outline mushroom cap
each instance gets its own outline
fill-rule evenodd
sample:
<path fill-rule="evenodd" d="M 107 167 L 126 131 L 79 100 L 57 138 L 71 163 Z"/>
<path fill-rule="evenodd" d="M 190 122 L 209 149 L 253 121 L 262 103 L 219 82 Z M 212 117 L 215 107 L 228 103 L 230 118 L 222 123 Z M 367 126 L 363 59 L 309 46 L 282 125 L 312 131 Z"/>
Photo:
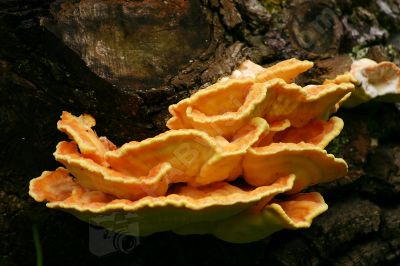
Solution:
<path fill-rule="evenodd" d="M 301 87 L 295 84 L 288 84 L 280 79 L 275 79 L 265 83 L 268 89 L 268 91 L 266 107 L 263 112 L 263 116 L 269 123 L 286 119 L 288 119 L 293 127 L 300 127 L 304 126 L 314 119 L 327 119 L 336 110 L 335 105 L 344 97 L 349 93 L 353 91 L 354 87 L 352 83 L 329 84 L 317 85 L 309 85 L 305 87 Z"/>
<path fill-rule="evenodd" d="M 269 146 L 250 148 L 243 161 L 243 173 L 245 181 L 254 186 L 258 186 L 271 184 L 275 181 L 277 177 L 290 173 L 296 175 L 294 187 L 288 193 L 296 193 L 311 185 L 331 181 L 343 176 L 347 173 L 347 163 L 342 159 L 336 158 L 321 148 L 312 144 L 302 142 L 300 143 L 274 143 Z"/>
<path fill-rule="evenodd" d="M 327 121 L 319 119 L 314 120 L 310 122 L 304 126 L 299 128 L 290 127 L 282 131 L 276 132 L 272 138 L 271 142 L 294 143 L 298 143 L 303 142 L 312 144 L 322 148 L 326 147 L 333 139 L 339 135 L 344 126 L 343 120 L 337 117 L 333 116 Z M 257 145 L 260 146 L 266 146 L 264 145 Z"/>
<path fill-rule="evenodd" d="M 177 187 L 167 195 L 155 197 L 149 196 L 133 201 L 126 199 L 118 199 L 99 191 L 92 191 L 85 188 L 73 180 L 66 169 L 59 168 L 53 172 L 45 172 L 39 177 L 30 181 L 30 194 L 36 201 L 48 201 L 47 208 L 58 208 L 72 213 L 81 219 L 106 227 L 110 227 L 108 218 L 118 213 L 124 220 L 124 214 L 135 214 L 126 226 L 123 232 L 132 234 L 136 232 L 129 232 L 129 224 L 139 223 L 140 235 L 144 236 L 156 232 L 170 230 L 191 224 L 218 220 L 227 218 L 249 208 L 259 202 L 268 202 L 277 194 L 290 190 L 293 185 L 295 175 L 282 176 L 273 184 L 267 186 L 253 187 L 247 185 L 237 186 L 224 182 L 219 182 L 198 188 L 185 185 Z"/>
<path fill-rule="evenodd" d="M 296 76 L 312 67 L 313 63 L 309 61 L 301 61 L 294 58 L 277 63 L 269 68 L 264 68 L 248 60 L 242 63 L 238 69 L 234 71 L 230 77 L 223 78 L 217 83 L 197 92 L 190 97 L 170 106 L 169 111 L 172 116 L 167 122 L 167 127 L 173 130 L 187 128 L 194 128 L 205 132 L 213 136 L 221 136 L 229 138 L 240 128 L 248 122 L 253 117 L 261 116 L 264 108 L 268 101 L 267 97 L 266 88 L 263 83 L 277 78 L 287 82 L 292 82 Z"/>
<path fill-rule="evenodd" d="M 262 83 L 252 83 L 247 80 L 231 80 L 211 86 L 196 93 L 189 98 L 171 106 L 169 110 L 173 117 L 166 124 L 171 129 L 194 128 L 213 136 L 218 135 L 229 138 L 239 129 L 254 117 L 263 117 L 270 123 L 287 119 L 293 127 L 302 127 L 314 119 L 327 119 L 332 112 L 337 111 L 335 105 L 344 97 L 354 89 L 354 85 L 350 83 L 315 85 L 303 87 L 293 84 L 287 84 L 283 79 L 275 79 Z"/>
<path fill-rule="evenodd" d="M 167 122 L 167 127 L 174 130 L 178 129 L 191 128 L 200 130 L 212 136 L 221 136 L 229 139 L 238 130 L 245 125 L 254 117 L 259 117 L 263 108 L 263 99 L 265 98 L 266 88 L 260 84 L 255 84 L 251 79 L 237 80 L 236 79 L 217 83 L 197 92 L 189 98 L 183 100 L 176 104 L 169 107 L 169 110 L 172 116 Z"/>
<path fill-rule="evenodd" d="M 212 234 L 225 241 L 233 243 L 247 243 L 260 240 L 268 236 L 277 231 L 284 229 L 293 229 L 306 228 L 310 227 L 313 219 L 317 216 L 326 211 L 328 207 L 323 198 L 320 194 L 316 192 L 304 193 L 294 195 L 284 200 L 275 200 L 266 205 L 261 209 L 256 210 L 253 208 L 242 212 L 226 219 L 213 222 L 190 225 L 174 230 L 174 232 L 184 235 L 199 233 L 197 232 Z"/>
<path fill-rule="evenodd" d="M 296 77 L 300 74 L 307 71 L 313 67 L 314 63 L 306 60 L 302 61 L 295 58 L 285 60 L 278 63 L 261 71 L 257 73 L 255 78 L 257 82 L 263 82 L 271 80 L 277 78 L 282 79 L 286 82 L 289 83 L 293 82 Z"/>
<path fill-rule="evenodd" d="M 385 61 L 378 63 L 372 60 L 364 58 L 353 62 L 350 72 L 356 80 L 359 86 L 357 86 L 356 90 L 352 93 L 350 97 L 344 104 L 345 107 L 353 107 L 365 102 L 372 100 L 391 102 L 400 102 L 400 68 L 393 63 Z"/>
<path fill-rule="evenodd" d="M 170 183 L 186 182 L 195 185 L 203 185 L 228 179 L 233 180 L 241 174 L 240 162 L 249 147 L 258 142 L 260 138 L 268 132 L 268 125 L 266 121 L 259 117 L 252 118 L 246 125 L 236 131 L 230 142 L 221 136 L 214 138 L 201 131 L 191 129 L 171 130 L 140 142 L 134 141 L 125 144 L 118 149 L 97 136 L 90 126 L 96 122 L 91 118 L 92 123 L 88 125 L 81 117 L 76 117 L 64 111 L 58 125 L 78 144 L 61 142 L 54 154 L 57 160 L 66 166 L 73 175 L 87 188 L 106 192 L 121 198 L 137 199 L 146 195 L 143 191 L 147 190 L 149 195 L 163 195 Z M 137 188 L 133 188 L 131 183 L 135 183 Z M 96 152 L 97 145 L 101 151 Z"/>
<path fill-rule="evenodd" d="M 302 61 L 295 58 L 285 60 L 275 64 L 269 67 L 265 68 L 248 60 L 244 61 L 237 69 L 233 71 L 230 77 L 226 77 L 221 79 L 222 82 L 228 79 L 244 79 L 248 78 L 252 79 L 256 82 L 263 82 L 271 80 L 275 78 L 279 78 L 284 80 L 289 83 L 293 82 L 294 79 L 300 74 L 312 68 L 314 63 L 306 60 Z"/>
<path fill-rule="evenodd" d="M 105 153 L 110 150 L 115 149 L 115 145 L 105 137 L 99 138 L 95 132 L 91 128 L 95 126 L 96 122 L 94 118 L 87 114 L 82 115 L 77 117 L 68 112 L 63 111 L 61 116 L 61 120 L 58 120 L 57 127 L 60 131 L 65 133 L 78 144 L 81 154 L 88 158 L 89 158 L 98 163 L 106 166 L 107 165 L 104 158 Z"/>
<path fill-rule="evenodd" d="M 165 194 L 168 188 L 169 180 L 169 176 L 173 174 L 173 168 L 169 163 L 161 162 L 150 169 L 145 175 L 133 176 L 127 175 L 101 165 L 90 159 L 83 157 L 78 151 L 76 143 L 72 142 L 60 142 L 54 154 L 56 160 L 63 164 L 74 177 L 79 184 L 88 189 L 101 191 L 120 198 L 124 198 L 134 200 L 141 198 L 148 195 L 156 196 L 160 196 Z"/>
<path fill-rule="evenodd" d="M 228 179 L 233 179 L 241 175 L 237 168 L 248 149 L 259 140 L 260 137 L 268 131 L 268 125 L 264 119 L 257 117 L 251 119 L 249 123 L 239 129 L 233 137 L 230 142 L 223 138 L 214 138 L 201 131 L 192 129 L 172 130 L 163 133 L 155 137 L 144 140 L 140 142 L 133 142 L 125 144 L 117 150 L 106 152 L 106 159 L 111 168 L 128 175 L 139 176 L 147 172 L 153 167 L 161 162 L 166 162 L 170 164 L 174 170 L 174 174 L 169 176 L 169 180 L 173 183 L 184 182 L 194 185 L 204 185 Z"/>
<path fill-rule="evenodd" d="M 266 146 L 272 143 L 275 135 L 279 132 L 283 131 L 289 128 L 290 128 L 290 122 L 287 118 L 283 120 L 276 121 L 269 123 L 269 130 L 268 134 L 263 134 L 265 135 L 261 136 L 259 141 L 257 145 L 254 146 Z"/>

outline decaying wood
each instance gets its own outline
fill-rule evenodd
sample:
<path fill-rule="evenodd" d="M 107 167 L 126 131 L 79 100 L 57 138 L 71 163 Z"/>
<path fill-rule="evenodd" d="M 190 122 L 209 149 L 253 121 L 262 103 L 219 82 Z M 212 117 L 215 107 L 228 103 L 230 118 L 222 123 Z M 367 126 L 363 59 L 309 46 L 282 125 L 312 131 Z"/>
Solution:
<path fill-rule="evenodd" d="M 264 65 L 286 58 L 297 57 L 315 60 L 316 66 L 298 79 L 300 83 L 317 82 L 334 76 L 348 67 L 351 53 L 354 57 L 368 57 L 378 61 L 389 60 L 400 63 L 399 42 L 400 3 L 396 1 L 304 1 L 232 0 L 172 1 L 76 0 L 72 1 L 8 0 L 0 2 L 0 159 L 0 257 L 0 265 L 32 265 L 36 259 L 31 226 L 36 225 L 40 234 L 45 264 L 51 265 L 163 265 L 167 262 L 172 265 L 381 265 L 400 264 L 400 113 L 393 104 L 371 103 L 352 109 L 339 111 L 345 122 L 344 132 L 328 147 L 329 151 L 345 158 L 351 167 L 348 176 L 335 182 L 310 188 L 322 192 L 330 207 L 308 230 L 279 232 L 264 241 L 243 245 L 232 245 L 208 236 L 178 236 L 167 232 L 140 239 L 140 244 L 130 254 L 118 253 L 99 259 L 89 252 L 88 225 L 68 214 L 47 209 L 27 196 L 28 181 L 46 169 L 53 169 L 57 166 L 51 154 L 62 135 L 56 131 L 56 122 L 63 109 L 76 113 L 90 113 L 96 118 L 98 135 L 105 135 L 118 144 L 134 139 L 139 140 L 165 130 L 165 120 L 168 116 L 167 107 L 226 74 L 247 58 Z M 73 10 L 80 10 L 86 16 L 76 17 Z M 100 4 L 99 12 L 93 12 L 95 2 Z M 106 53 L 110 47 L 115 48 L 111 55 Z M 120 43 L 112 43 L 115 37 Z"/>

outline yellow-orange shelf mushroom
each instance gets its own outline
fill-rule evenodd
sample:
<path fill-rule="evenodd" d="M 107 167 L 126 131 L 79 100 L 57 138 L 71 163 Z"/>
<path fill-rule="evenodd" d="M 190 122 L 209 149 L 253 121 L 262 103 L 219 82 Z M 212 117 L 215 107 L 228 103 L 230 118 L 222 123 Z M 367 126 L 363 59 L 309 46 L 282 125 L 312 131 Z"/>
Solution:
<path fill-rule="evenodd" d="M 268 186 L 253 187 L 246 185 L 240 187 L 232 185 L 226 182 L 218 182 L 198 188 L 187 186 L 177 186 L 168 195 L 156 197 L 148 196 L 134 201 L 127 199 L 120 199 L 99 191 L 88 190 L 73 180 L 66 169 L 60 168 L 52 172 L 46 171 L 39 177 L 30 181 L 30 194 L 36 201 L 48 201 L 47 207 L 64 209 L 87 221 L 90 219 L 96 223 L 96 217 L 103 217 L 111 212 L 118 212 L 135 213 L 136 220 L 130 222 L 139 222 L 141 236 L 160 231 L 171 230 L 194 223 L 224 219 L 241 212 L 261 201 L 268 202 L 276 195 L 291 189 L 295 179 L 294 175 L 283 176 L 274 183 Z M 105 219 L 99 219 L 99 225 L 105 225 L 100 222 Z"/>
<path fill-rule="evenodd" d="M 313 63 L 309 61 L 303 61 L 293 58 L 278 63 L 268 68 L 264 68 L 248 60 L 242 63 L 237 70 L 234 71 L 230 77 L 222 78 L 219 82 L 200 91 L 189 98 L 169 107 L 169 110 L 173 117 L 167 123 L 167 127 L 171 129 L 190 128 L 195 128 L 206 132 L 211 135 L 218 135 L 229 138 L 237 129 L 241 127 L 252 117 L 257 116 L 261 116 L 266 102 L 267 89 L 262 83 L 276 78 L 284 80 L 286 82 L 291 82 L 300 74 L 306 71 L 312 67 Z"/>
<path fill-rule="evenodd" d="M 115 145 L 106 138 L 105 137 L 99 138 L 96 134 L 91 128 L 95 126 L 96 122 L 92 116 L 88 115 L 82 115 L 78 117 L 74 116 L 71 113 L 63 111 L 61 117 L 61 118 L 57 124 L 57 127 L 60 131 L 65 133 L 78 144 L 81 154 L 87 158 L 89 158 L 98 163 L 103 165 L 107 165 L 104 155 L 108 151 L 115 149 Z"/>
<path fill-rule="evenodd" d="M 233 137 L 234 133 L 250 121 L 254 117 L 261 117 L 261 113 L 264 107 L 264 100 L 267 88 L 262 84 L 254 84 L 252 80 L 245 80 L 229 80 L 225 82 L 215 84 L 205 89 L 199 91 L 189 98 L 183 100 L 177 104 L 169 106 L 169 110 L 173 116 L 167 123 L 167 127 L 173 130 L 187 128 L 192 128 L 200 130 L 212 136 L 221 136 L 227 138 Z"/>
<path fill-rule="evenodd" d="M 212 234 L 223 240 L 233 243 L 246 243 L 260 240 L 268 236 L 277 231 L 284 229 L 297 229 L 310 227 L 313 219 L 317 216 L 326 211 L 328 207 L 321 195 L 315 191 L 311 193 L 299 193 L 285 200 L 275 200 L 267 204 L 261 208 L 251 208 L 227 219 L 206 223 L 185 226 L 173 231 L 179 234 L 185 235 L 199 233 L 197 232 Z"/>
<path fill-rule="evenodd" d="M 300 74 L 308 70 L 313 67 L 314 63 L 306 60 L 302 61 L 295 58 L 285 60 L 266 68 L 256 64 L 249 60 L 244 61 L 237 69 L 233 71 L 230 77 L 221 78 L 221 82 L 228 79 L 238 79 L 249 78 L 254 79 L 255 82 L 264 82 L 275 78 L 279 78 L 284 80 L 289 83 L 293 82 L 296 77 Z"/>
<path fill-rule="evenodd" d="M 310 85 L 303 88 L 295 84 L 289 84 L 281 79 L 274 79 L 261 83 L 256 83 L 250 80 L 239 80 L 231 79 L 213 85 L 197 92 L 189 98 L 170 106 L 169 110 L 173 117 L 166 124 L 171 129 L 194 128 L 205 132 L 212 136 L 219 135 L 228 138 L 254 117 L 264 117 L 269 123 L 287 119 L 293 127 L 302 127 L 314 119 L 327 119 L 335 109 L 335 105 L 344 97 L 354 89 L 354 85 L 350 83 L 329 83 L 321 85 Z"/>
<path fill-rule="evenodd" d="M 179 234 L 212 234 L 226 241 L 237 243 L 243 243 L 259 240 L 278 230 L 310 227 L 313 218 L 328 208 L 321 195 L 317 193 L 296 194 L 311 185 L 331 181 L 346 175 L 347 167 L 345 161 L 327 153 L 323 148 L 339 134 L 343 127 L 343 122 L 339 117 L 329 117 L 354 89 L 352 76 L 347 74 L 319 85 L 299 86 L 291 82 L 300 74 L 313 66 L 312 62 L 289 59 L 266 69 L 247 60 L 229 76 L 168 108 L 173 116 L 166 124 L 171 130 L 141 141 L 133 141 L 117 147 L 105 137 L 99 137 L 92 128 L 95 124 L 94 118 L 89 115 L 75 116 L 67 112 L 63 112 L 57 128 L 68 135 L 72 141 L 58 143 L 54 156 L 65 168 L 60 167 L 54 171 L 46 171 L 40 176 L 30 181 L 29 194 L 37 201 L 46 201 L 48 207 L 66 210 L 81 219 L 113 230 L 106 218 L 112 215 L 114 220 L 125 224 L 121 230 L 128 234 L 145 236 L 157 232 L 171 230 Z M 277 194 L 285 194 L 286 199 L 275 199 Z M 130 227 L 134 223 L 138 225 L 139 231 Z"/>
<path fill-rule="evenodd" d="M 272 184 L 279 176 L 290 174 L 295 174 L 296 178 L 294 186 L 289 193 L 296 193 L 311 185 L 331 181 L 343 176 L 347 173 L 347 163 L 342 159 L 336 158 L 318 146 L 302 142 L 304 143 L 274 143 L 269 146 L 250 148 L 243 161 L 243 175 L 245 180 L 250 184 L 256 186 Z"/>
<path fill-rule="evenodd" d="M 400 102 L 400 68 L 394 63 L 385 61 L 378 63 L 370 59 L 362 58 L 364 59 L 357 60 L 352 63 L 350 72 L 357 82 L 353 82 L 359 85 L 347 100 L 343 104 L 344 107 L 353 107 L 371 100 L 390 102 Z"/>
<path fill-rule="evenodd" d="M 239 129 L 230 142 L 221 138 L 215 139 L 203 132 L 196 130 L 189 129 L 175 130 L 168 131 L 152 138 L 147 139 L 139 143 L 135 142 L 126 144 L 118 149 L 106 153 L 106 159 L 112 168 L 124 174 L 135 176 L 139 176 L 149 171 L 153 167 L 161 162 L 166 162 L 170 164 L 174 170 L 173 175 L 168 176 L 171 183 L 185 182 L 194 185 L 204 185 L 228 179 L 233 179 L 237 177 L 241 174 L 241 170 L 238 166 L 247 151 L 268 129 L 268 125 L 265 120 L 258 118 L 253 118 L 250 123 Z"/>
<path fill-rule="evenodd" d="M 103 166 L 90 159 L 85 158 L 79 153 L 76 143 L 63 141 L 59 143 L 54 154 L 56 160 L 63 164 L 74 177 L 76 177 L 77 182 L 88 189 L 101 191 L 120 198 L 124 198 L 133 200 L 141 198 L 148 195 L 156 196 L 160 196 L 165 194 L 168 188 L 169 180 L 169 176 L 173 174 L 173 169 L 171 165 L 165 162 L 157 164 L 143 175 L 134 176 L 125 174 Z"/>
<path fill-rule="evenodd" d="M 319 120 L 314 120 L 302 127 L 298 128 L 291 127 L 289 128 L 284 128 L 284 130 L 278 130 L 274 132 L 272 128 L 270 131 L 272 136 L 270 137 L 268 142 L 262 140 L 263 144 L 257 145 L 258 146 L 265 146 L 270 144 L 274 142 L 277 143 L 281 142 L 286 143 L 298 143 L 303 142 L 312 144 L 318 146 L 322 148 L 326 147 L 333 139 L 339 135 L 344 125 L 343 120 L 337 117 L 333 116 L 328 121 L 317 119 Z"/>

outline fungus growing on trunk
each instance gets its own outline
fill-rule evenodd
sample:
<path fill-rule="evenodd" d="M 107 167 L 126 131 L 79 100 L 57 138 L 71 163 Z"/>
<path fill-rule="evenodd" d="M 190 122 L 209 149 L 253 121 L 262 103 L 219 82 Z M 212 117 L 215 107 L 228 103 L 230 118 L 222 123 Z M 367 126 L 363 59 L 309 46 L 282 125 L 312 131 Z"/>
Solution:
<path fill-rule="evenodd" d="M 144 236 L 157 232 L 171 230 L 179 234 L 196 234 L 207 233 L 230 242 L 241 243 L 259 240 L 278 230 L 310 227 L 313 218 L 328 209 L 322 197 L 317 193 L 300 193 L 303 189 L 318 183 L 332 181 L 347 174 L 347 163 L 326 152 L 323 148 L 339 134 L 344 122 L 338 117 L 329 118 L 355 86 L 346 78 L 326 82 L 322 85 L 311 85 L 304 87 L 291 83 L 297 75 L 312 67 L 312 62 L 290 59 L 265 69 L 247 60 L 229 77 L 225 78 L 170 107 L 172 117 L 167 124 L 170 130 L 139 142 L 133 141 L 117 147 L 104 137 L 98 137 L 92 128 L 96 121 L 89 115 L 76 116 L 64 111 L 57 127 L 71 138 L 71 142 L 62 141 L 57 146 L 54 156 L 66 168 L 59 168 L 52 172 L 44 171 L 40 177 L 31 180 L 29 193 L 36 201 L 47 201 L 47 207 L 69 211 L 81 219 L 112 229 L 102 218 L 117 212 L 119 219 L 124 219 L 126 213 L 136 213 L 129 223 L 139 223 L 139 232 L 131 232 L 128 225 L 124 232 Z M 283 195 L 278 199 L 274 197 L 279 194 Z"/>
<path fill-rule="evenodd" d="M 349 98 L 344 104 L 345 107 L 353 107 L 362 103 L 372 100 L 391 102 L 400 102 L 400 69 L 394 63 L 385 61 L 378 63 L 370 59 L 362 58 L 364 59 L 357 60 L 352 63 L 350 72 L 359 84 Z"/>

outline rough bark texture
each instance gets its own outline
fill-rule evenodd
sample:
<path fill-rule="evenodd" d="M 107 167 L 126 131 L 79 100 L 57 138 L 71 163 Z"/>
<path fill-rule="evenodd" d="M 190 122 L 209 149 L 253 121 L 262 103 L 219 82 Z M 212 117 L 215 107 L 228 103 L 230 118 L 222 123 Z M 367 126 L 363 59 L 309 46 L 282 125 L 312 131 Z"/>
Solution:
<path fill-rule="evenodd" d="M 157 62 L 163 62 L 163 55 L 157 56 L 157 49 L 167 49 L 170 54 L 177 53 L 174 45 L 168 47 L 159 39 L 159 46 L 151 48 L 151 56 L 140 57 L 141 66 L 151 66 L 143 70 L 144 75 L 130 79 L 116 75 L 106 75 L 105 67 L 94 61 L 95 69 L 86 61 L 79 42 L 69 43 L 60 34 L 64 28 L 57 27 L 64 17 L 57 17 L 56 8 L 65 1 L 31 0 L 8 0 L 0 2 L 0 199 L 0 265 L 33 265 L 36 255 L 32 233 L 33 224 L 38 229 L 45 265 L 215 265 L 400 265 L 400 111 L 392 104 L 369 103 L 351 110 L 341 110 L 338 115 L 345 120 L 345 131 L 327 148 L 333 153 L 346 159 L 350 167 L 348 176 L 333 183 L 320 185 L 309 190 L 322 192 L 331 208 L 316 220 L 309 230 L 278 232 L 266 240 L 244 245 L 229 244 L 208 236 L 179 236 L 167 232 L 140 239 L 140 244 L 127 254 L 120 251 L 100 259 L 89 252 L 88 225 L 68 214 L 44 208 L 44 204 L 35 203 L 27 194 L 29 180 L 39 175 L 45 169 L 53 169 L 57 166 L 52 156 L 55 145 L 62 135 L 56 131 L 56 122 L 62 110 L 68 110 L 76 114 L 91 113 L 97 120 L 96 132 L 105 135 L 118 144 L 134 139 L 139 140 L 165 130 L 165 120 L 168 116 L 167 106 L 187 96 L 192 92 L 228 73 L 246 58 L 265 65 L 290 57 L 308 58 L 317 61 L 316 68 L 299 78 L 298 82 L 317 82 L 341 72 L 350 64 L 349 54 L 355 57 L 368 57 L 378 61 L 389 60 L 399 63 L 400 2 L 396 0 L 384 1 L 299 1 L 216 0 L 188 1 L 205 19 L 199 31 L 206 35 L 207 46 L 198 45 L 192 58 L 184 48 L 173 66 L 157 69 Z M 143 11 L 143 16 L 155 15 L 151 30 L 157 29 L 171 10 L 186 10 L 186 1 L 166 1 L 165 7 L 157 6 L 159 1 L 132 1 L 135 12 Z M 171 39 L 179 43 L 181 24 L 176 23 Z M 75 21 L 77 30 L 94 30 L 84 21 Z M 157 82 L 144 87 L 139 81 L 150 82 L 152 70 Z M 121 5 L 130 1 L 110 0 L 100 2 Z M 196 36 L 186 36 L 185 42 L 190 44 Z M 147 49 L 138 44 L 140 54 Z M 105 79 L 91 72 L 86 63 L 97 73 Z M 115 26 L 110 32 L 121 30 Z M 74 0 L 73 3 L 90 2 Z M 162 10 L 156 15 L 154 10 Z"/>

